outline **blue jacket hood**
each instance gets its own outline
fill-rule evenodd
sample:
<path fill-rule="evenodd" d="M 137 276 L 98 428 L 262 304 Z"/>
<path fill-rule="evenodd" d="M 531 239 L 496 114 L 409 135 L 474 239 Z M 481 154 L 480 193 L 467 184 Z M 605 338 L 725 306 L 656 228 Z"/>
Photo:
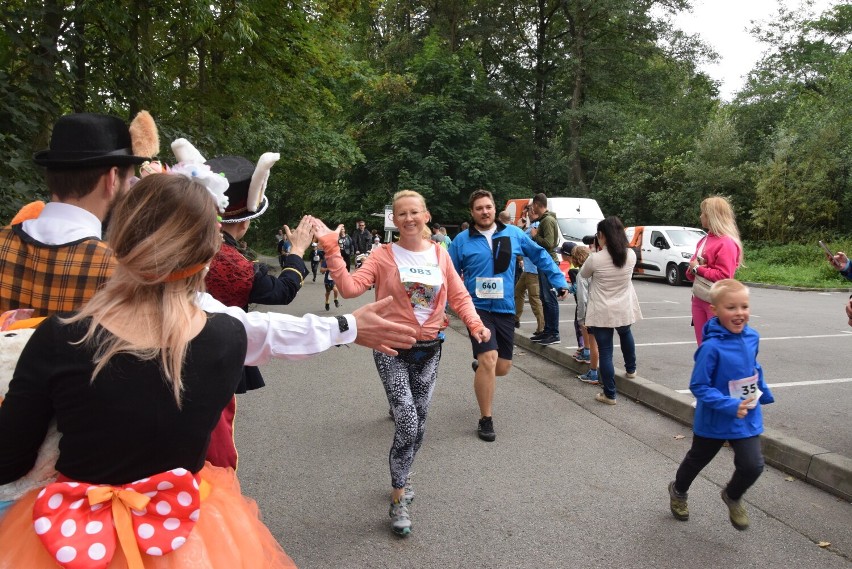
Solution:
<path fill-rule="evenodd" d="M 693 431 L 700 436 L 719 439 L 739 439 L 759 435 L 763 430 L 761 405 L 774 402 L 774 398 L 765 383 L 762 368 L 758 362 L 759 334 L 747 325 L 740 334 L 728 331 L 715 316 L 707 322 L 703 329 L 704 334 L 702 343 L 695 353 L 695 362 L 689 388 L 697 400 Z M 740 394 L 731 393 L 729 381 L 747 378 L 757 374 L 757 387 L 762 392 L 757 406 L 741 419 L 736 416 L 741 401 Z"/>

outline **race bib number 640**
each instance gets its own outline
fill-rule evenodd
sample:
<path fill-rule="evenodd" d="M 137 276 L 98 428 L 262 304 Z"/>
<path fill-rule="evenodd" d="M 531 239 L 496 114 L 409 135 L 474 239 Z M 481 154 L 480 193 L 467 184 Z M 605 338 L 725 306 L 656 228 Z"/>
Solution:
<path fill-rule="evenodd" d="M 477 298 L 488 299 L 502 299 L 504 296 L 503 283 L 503 279 L 499 277 L 494 278 L 482 277 L 476 277 L 476 294 Z"/>

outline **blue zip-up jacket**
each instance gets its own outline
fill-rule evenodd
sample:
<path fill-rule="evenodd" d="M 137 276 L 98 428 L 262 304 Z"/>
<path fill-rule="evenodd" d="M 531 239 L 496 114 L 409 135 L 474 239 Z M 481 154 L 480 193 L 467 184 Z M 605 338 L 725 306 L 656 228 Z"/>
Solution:
<path fill-rule="evenodd" d="M 492 238 L 492 247 L 489 247 L 487 240 L 474 226 L 456 236 L 448 250 L 456 270 L 463 276 L 464 282 L 476 308 L 497 313 L 515 313 L 514 293 L 516 260 L 518 255 L 525 256 L 533 262 L 539 270 L 545 272 L 551 285 L 558 289 L 568 288 L 568 283 L 548 252 L 529 238 L 520 228 L 497 221 L 497 226 Z M 478 298 L 476 293 L 477 289 L 477 277 L 500 277 L 503 282 L 503 299 Z"/>
<path fill-rule="evenodd" d="M 697 399 L 693 428 L 694 433 L 703 437 L 730 440 L 757 436 L 763 432 L 761 405 L 775 402 L 774 398 L 765 383 L 763 369 L 757 361 L 759 334 L 746 325 L 742 333 L 736 334 L 723 327 L 717 317 L 713 317 L 705 324 L 703 340 L 694 357 L 695 362 L 690 383 L 690 390 Z M 750 410 L 742 420 L 736 416 L 741 399 L 730 396 L 728 382 L 752 376 L 758 374 L 758 387 L 762 393 L 755 408 Z"/>

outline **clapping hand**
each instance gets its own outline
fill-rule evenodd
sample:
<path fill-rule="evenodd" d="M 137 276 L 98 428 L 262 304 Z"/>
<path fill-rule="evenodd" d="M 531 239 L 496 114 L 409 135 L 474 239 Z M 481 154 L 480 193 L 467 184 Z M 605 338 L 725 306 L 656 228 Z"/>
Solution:
<path fill-rule="evenodd" d="M 313 222 L 315 218 L 311 216 L 305 215 L 300 221 L 299 225 L 292 232 L 288 225 L 284 225 L 284 231 L 291 244 L 291 248 L 290 253 L 302 257 L 305 251 L 312 243 L 314 231 Z"/>

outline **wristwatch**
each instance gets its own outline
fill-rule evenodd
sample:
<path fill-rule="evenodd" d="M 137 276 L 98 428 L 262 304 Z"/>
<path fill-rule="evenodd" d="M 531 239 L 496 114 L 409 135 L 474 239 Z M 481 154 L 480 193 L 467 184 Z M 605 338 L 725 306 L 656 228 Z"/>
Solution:
<path fill-rule="evenodd" d="M 343 316 L 336 316 L 337 322 L 338 320 L 339 332 L 343 333 L 349 330 L 349 326 L 347 318 Z"/>
<path fill-rule="evenodd" d="M 697 273 L 698 265 L 691 267 L 691 271 L 693 275 L 697 276 Z"/>

